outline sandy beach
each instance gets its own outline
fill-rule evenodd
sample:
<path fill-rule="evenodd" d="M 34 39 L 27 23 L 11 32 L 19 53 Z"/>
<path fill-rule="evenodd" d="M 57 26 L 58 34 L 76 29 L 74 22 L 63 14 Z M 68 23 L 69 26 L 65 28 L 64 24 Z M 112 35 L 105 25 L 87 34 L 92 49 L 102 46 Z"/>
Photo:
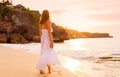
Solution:
<path fill-rule="evenodd" d="M 64 66 L 70 67 L 69 65 L 65 65 L 65 63 L 68 61 L 66 60 L 71 61 L 68 59 L 63 58 L 65 57 L 59 56 L 59 57 L 62 64 L 62 65 L 63 66 L 59 67 L 59 71 L 54 71 L 50 74 L 45 74 L 43 75 L 39 74 L 39 73 L 38 69 L 37 71 L 35 67 L 39 56 L 38 54 L 34 54 L 26 52 L 25 52 L 22 50 L 16 50 L 8 47 L 0 46 L 0 77 L 86 77 L 88 76 L 83 73 L 80 73 L 79 71 L 79 75 L 78 75 L 74 73 L 68 69 L 64 68 Z"/>
<path fill-rule="evenodd" d="M 81 60 L 79 61 L 69 57 L 63 56 L 59 54 L 58 56 L 60 60 L 61 64 L 61 66 L 58 66 L 52 69 L 52 73 L 51 74 L 47 74 L 47 73 L 42 75 L 41 73 L 40 75 L 38 70 L 36 70 L 36 65 L 38 60 L 39 54 L 27 52 L 29 51 L 21 49 L 15 49 L 8 46 L 4 46 L 2 43 L 0 46 L 0 77 L 120 77 L 120 61 L 114 61 L 110 59 L 100 60 L 95 60 L 91 61 Z"/>

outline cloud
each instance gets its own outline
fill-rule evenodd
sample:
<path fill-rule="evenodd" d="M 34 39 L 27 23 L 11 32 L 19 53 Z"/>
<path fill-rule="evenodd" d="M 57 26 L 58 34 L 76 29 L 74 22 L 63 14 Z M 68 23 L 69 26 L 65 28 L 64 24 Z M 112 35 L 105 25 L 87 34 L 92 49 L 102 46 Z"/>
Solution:
<path fill-rule="evenodd" d="M 51 13 L 54 14 L 59 14 L 59 15 L 65 12 L 65 10 L 51 10 Z"/>
<path fill-rule="evenodd" d="M 58 25 L 62 25 L 63 23 L 63 27 L 65 25 L 71 26 L 72 24 L 72 28 L 76 28 L 77 29 L 82 27 L 83 26 L 85 27 L 83 28 L 90 26 L 88 27 L 97 26 L 95 27 L 109 25 L 113 23 L 120 24 L 119 19 L 120 21 L 120 8 L 119 10 L 120 4 L 120 0 L 33 0 L 35 1 L 31 0 L 13 0 L 14 4 L 23 4 L 25 6 L 31 8 L 29 9 L 39 10 L 40 12 L 44 9 L 48 9 L 50 11 L 51 15 L 52 18 L 51 18 L 54 22 L 60 24 Z M 74 21 L 71 21 L 72 20 Z"/>
<path fill-rule="evenodd" d="M 120 12 L 115 12 L 117 13 L 112 13 L 100 14 L 92 14 L 88 16 L 90 18 L 95 20 L 108 21 L 120 21 Z"/>

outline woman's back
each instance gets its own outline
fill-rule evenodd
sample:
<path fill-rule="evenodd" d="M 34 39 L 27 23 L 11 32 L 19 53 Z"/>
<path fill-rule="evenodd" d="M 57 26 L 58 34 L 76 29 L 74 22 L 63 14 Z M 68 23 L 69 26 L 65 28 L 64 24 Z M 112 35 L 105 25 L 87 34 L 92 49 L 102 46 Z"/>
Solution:
<path fill-rule="evenodd" d="M 45 27 L 44 29 L 44 25 L 42 25 L 43 28 L 42 29 L 41 42 L 41 49 L 45 49 L 44 50 L 49 48 L 50 41 L 48 35 L 48 31 Z"/>

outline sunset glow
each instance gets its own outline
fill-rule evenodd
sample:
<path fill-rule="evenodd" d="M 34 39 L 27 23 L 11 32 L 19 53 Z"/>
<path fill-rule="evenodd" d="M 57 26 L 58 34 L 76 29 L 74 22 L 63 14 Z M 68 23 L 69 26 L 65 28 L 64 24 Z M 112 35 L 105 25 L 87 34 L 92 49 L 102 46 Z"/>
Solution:
<path fill-rule="evenodd" d="M 113 29 L 112 25 L 116 29 L 118 28 L 120 24 L 119 19 L 120 21 L 120 8 L 119 10 L 120 4 L 119 6 L 120 0 L 88 0 L 56 0 L 50 0 L 50 3 L 49 0 L 33 0 L 35 1 L 27 0 L 13 0 L 13 4 L 15 5 L 18 4 L 22 4 L 27 7 L 28 7 L 32 10 L 39 10 L 39 11 L 41 14 L 42 10 L 47 9 L 50 11 L 51 16 L 51 20 L 57 24 L 62 26 L 74 29 L 81 31 L 90 31 L 97 32 L 95 31 L 108 32 L 113 32 L 109 30 L 110 29 Z M 98 27 L 104 27 L 108 26 L 109 29 L 106 28 L 107 29 L 103 31 L 103 30 Z M 95 28 L 97 27 L 98 29 L 91 29 L 95 27 Z"/>
<path fill-rule="evenodd" d="M 75 40 L 70 40 L 69 42 L 65 41 L 65 43 L 70 43 L 71 46 L 73 50 L 80 50 L 81 51 L 86 49 L 86 48 L 82 46 L 85 42 L 85 41 L 81 39 L 82 40 L 77 39 Z M 77 41 L 77 45 L 76 43 Z M 79 42 L 78 43 L 78 41 L 79 41 Z"/>

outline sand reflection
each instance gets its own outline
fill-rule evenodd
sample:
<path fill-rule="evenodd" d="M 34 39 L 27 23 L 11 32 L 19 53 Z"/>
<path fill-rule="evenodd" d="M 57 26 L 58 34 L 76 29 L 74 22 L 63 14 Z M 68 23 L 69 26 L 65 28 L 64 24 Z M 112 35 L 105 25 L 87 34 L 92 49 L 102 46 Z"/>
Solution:
<path fill-rule="evenodd" d="M 74 59 L 67 57 L 65 57 L 61 56 L 62 60 L 61 58 L 62 62 L 61 60 L 62 64 L 62 66 L 66 68 L 72 72 L 75 73 L 76 69 L 81 65 L 80 62 Z"/>

